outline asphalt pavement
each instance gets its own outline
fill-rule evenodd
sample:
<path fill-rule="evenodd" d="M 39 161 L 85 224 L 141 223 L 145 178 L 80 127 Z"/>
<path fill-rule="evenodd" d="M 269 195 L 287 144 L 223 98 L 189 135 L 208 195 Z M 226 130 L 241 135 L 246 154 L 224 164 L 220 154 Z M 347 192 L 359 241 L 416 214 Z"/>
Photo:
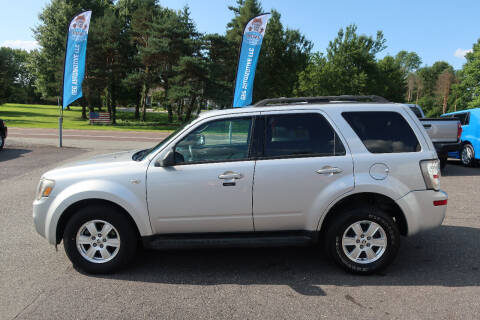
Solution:
<path fill-rule="evenodd" d="M 61 149 L 54 147 L 55 141 L 25 138 L 10 138 L 5 150 L 0 153 L 0 319 L 267 319 L 480 319 L 480 168 L 465 168 L 454 162 L 448 165 L 441 180 L 442 186 L 449 194 L 449 206 L 446 220 L 440 228 L 409 238 L 403 238 L 399 256 L 389 268 L 380 274 L 369 276 L 356 276 L 345 273 L 321 254 L 318 248 L 297 248 L 161 251 L 142 250 L 131 267 L 115 275 L 95 276 L 83 274 L 73 268 L 60 245 L 57 251 L 35 232 L 31 216 L 32 204 L 38 180 L 43 172 L 66 162 L 88 157 L 101 153 L 147 146 L 152 142 L 98 140 L 93 144 L 86 144 L 82 141 L 68 141 L 69 147 Z"/>

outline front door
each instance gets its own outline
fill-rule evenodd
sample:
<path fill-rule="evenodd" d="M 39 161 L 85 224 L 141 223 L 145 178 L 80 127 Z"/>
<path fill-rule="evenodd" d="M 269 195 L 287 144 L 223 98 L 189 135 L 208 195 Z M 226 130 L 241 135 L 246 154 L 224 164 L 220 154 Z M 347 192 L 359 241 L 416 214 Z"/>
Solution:
<path fill-rule="evenodd" d="M 257 160 L 255 172 L 253 210 L 254 214 L 255 231 L 284 230 L 311 230 L 315 228 L 318 221 L 314 218 L 319 217 L 318 208 L 329 204 L 328 201 L 352 189 L 354 185 L 353 166 L 352 158 L 333 127 L 321 113 L 309 111 L 307 112 L 279 112 L 263 113 L 265 130 L 262 156 Z"/>
<path fill-rule="evenodd" d="M 172 233 L 237 232 L 253 231 L 252 204 L 252 189 L 255 161 L 250 160 L 250 145 L 253 117 L 243 117 L 204 121 L 194 128 L 174 146 L 176 165 L 169 167 L 156 167 L 152 162 L 147 173 L 147 199 L 152 226 L 155 233 Z"/>

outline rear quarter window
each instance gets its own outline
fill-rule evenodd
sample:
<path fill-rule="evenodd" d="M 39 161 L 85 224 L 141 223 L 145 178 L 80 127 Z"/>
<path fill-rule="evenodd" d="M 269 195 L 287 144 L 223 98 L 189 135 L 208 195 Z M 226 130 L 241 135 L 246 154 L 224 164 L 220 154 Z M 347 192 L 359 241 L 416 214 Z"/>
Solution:
<path fill-rule="evenodd" d="M 456 118 L 460 121 L 461 125 L 468 125 L 470 120 L 470 113 L 468 112 L 464 112 L 466 113 L 461 113 L 455 114 L 452 116 Z"/>
<path fill-rule="evenodd" d="M 420 144 L 415 134 L 408 123 L 401 114 L 396 112 L 382 111 L 356 111 L 354 112 L 343 112 L 342 115 L 363 143 L 369 152 L 374 153 L 393 153 L 416 152 L 421 150 Z"/>

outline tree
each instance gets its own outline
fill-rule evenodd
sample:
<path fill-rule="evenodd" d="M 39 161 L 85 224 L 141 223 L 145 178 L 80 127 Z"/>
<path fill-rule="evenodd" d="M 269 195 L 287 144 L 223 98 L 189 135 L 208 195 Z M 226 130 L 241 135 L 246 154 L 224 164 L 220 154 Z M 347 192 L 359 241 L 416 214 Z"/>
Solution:
<path fill-rule="evenodd" d="M 226 36 L 215 34 L 210 34 L 203 37 L 204 47 L 206 52 L 207 66 L 207 71 L 208 75 L 205 90 L 205 98 L 209 99 L 221 108 L 225 108 L 231 105 L 233 98 L 233 85 L 236 68 L 237 48 Z"/>
<path fill-rule="evenodd" d="M 242 41 L 244 29 L 247 23 L 253 18 L 261 14 L 263 10 L 258 0 L 237 0 L 237 6 L 231 6 L 227 7 L 234 13 L 234 18 L 227 25 L 227 31 L 226 33 L 227 39 L 231 41 L 239 48 Z"/>
<path fill-rule="evenodd" d="M 340 95 L 349 94 L 358 95 L 382 93 L 397 98 L 398 93 L 391 93 L 391 90 L 396 90 L 394 85 L 390 84 L 386 87 L 382 82 L 386 80 L 393 81 L 397 75 L 399 64 L 389 58 L 382 63 L 380 71 L 376 59 L 376 55 L 385 48 L 385 40 L 381 31 L 377 32 L 376 38 L 364 35 L 357 35 L 357 26 L 351 25 L 344 29 L 340 29 L 336 38 L 329 42 L 326 55 L 316 54 L 310 60 L 305 70 L 300 74 L 300 83 L 296 94 L 303 95 Z M 385 72 L 395 69 L 395 74 L 390 78 Z M 400 84 L 400 88 L 405 87 Z"/>
<path fill-rule="evenodd" d="M 443 96 L 439 94 L 438 83 L 439 76 L 445 71 L 453 73 L 453 67 L 447 63 L 442 61 L 437 61 L 432 66 L 428 66 L 418 69 L 416 73 L 418 77 L 417 88 L 417 101 L 416 103 L 421 105 L 424 111 L 427 116 L 436 116 L 442 113 L 443 108 L 441 107 L 443 98 Z"/>
<path fill-rule="evenodd" d="M 407 102 L 411 102 L 413 98 L 413 92 L 414 92 L 417 80 L 417 77 L 415 73 L 411 72 L 407 75 Z"/>
<path fill-rule="evenodd" d="M 395 57 L 395 61 L 400 65 L 403 73 L 406 80 L 407 86 L 406 101 L 411 102 L 413 97 L 413 93 L 415 88 L 416 79 L 416 75 L 415 73 L 417 69 L 422 65 L 422 61 L 418 54 L 414 52 L 410 52 L 403 50 L 399 52 Z"/>
<path fill-rule="evenodd" d="M 459 75 L 459 84 L 454 86 L 457 97 L 455 103 L 459 105 L 460 109 L 480 107 L 480 38 L 473 46 L 472 52 L 466 54 L 467 61 L 464 65 Z"/>
<path fill-rule="evenodd" d="M 89 72 L 87 76 L 87 81 L 92 80 L 97 83 L 97 89 L 101 90 L 101 95 L 103 96 L 104 104 L 111 115 L 112 123 L 115 124 L 116 120 L 116 106 L 121 90 L 121 80 L 126 76 L 128 65 L 128 45 L 129 39 L 124 31 L 125 27 L 116 10 L 112 7 L 106 9 L 103 16 L 98 18 L 90 31 L 90 44 L 94 49 L 89 51 Z"/>
<path fill-rule="evenodd" d="M 443 101 L 442 106 L 442 114 L 446 113 L 447 109 L 448 99 L 450 93 L 451 87 L 455 80 L 455 76 L 453 70 L 448 68 L 447 68 L 438 76 L 437 83 L 437 94 L 441 96 Z"/>
<path fill-rule="evenodd" d="M 0 104 L 8 101 L 22 103 L 31 103 L 38 102 L 41 98 L 35 93 L 34 88 L 35 75 L 30 70 L 29 65 L 35 52 L 29 53 L 23 50 L 0 47 Z"/>
<path fill-rule="evenodd" d="M 421 66 L 422 62 L 422 60 L 416 52 L 410 52 L 403 50 L 399 52 L 398 52 L 396 56 L 395 57 L 396 62 L 399 63 L 405 75 L 407 75 L 415 71 Z"/>
<path fill-rule="evenodd" d="M 289 97 L 294 95 L 295 90 L 298 86 L 298 81 L 300 72 L 305 69 L 307 65 L 312 44 L 297 30 L 285 29 L 281 21 L 281 16 L 276 10 L 272 10 L 272 15 L 268 23 L 260 54 L 254 85 L 253 100 L 256 101 L 271 97 Z"/>
<path fill-rule="evenodd" d="M 183 42 L 179 42 L 172 48 L 174 52 L 177 51 L 179 55 L 177 61 L 171 60 L 173 73 L 170 75 L 165 75 L 163 79 L 170 78 L 170 90 L 166 95 L 171 104 L 175 104 L 177 109 L 177 117 L 179 121 L 189 121 L 194 110 L 197 100 L 202 100 L 204 93 L 208 75 L 206 58 L 201 53 L 203 46 L 203 40 L 197 30 L 195 25 L 191 19 L 188 7 L 184 7 L 184 11 L 180 13 L 175 38 L 179 41 L 183 40 Z M 177 58 L 174 55 L 173 59 Z"/>
<path fill-rule="evenodd" d="M 299 82 L 298 86 L 295 91 L 296 96 L 321 96 L 330 95 L 330 89 L 325 86 L 329 83 L 329 78 L 330 74 L 327 70 L 327 59 L 322 53 L 316 52 L 311 55 L 305 69 L 299 73 Z"/>
<path fill-rule="evenodd" d="M 391 56 L 386 56 L 378 62 L 377 66 L 378 68 L 378 72 L 377 87 L 376 94 L 382 96 L 391 101 L 398 102 L 403 102 L 406 90 L 405 72 L 400 62 Z"/>
<path fill-rule="evenodd" d="M 152 29 L 153 21 L 159 13 L 159 9 L 156 0 L 149 0 L 147 1 L 140 2 L 139 6 L 132 16 L 131 23 L 132 41 L 135 43 L 138 53 L 135 57 L 136 66 L 138 66 L 134 72 L 130 73 L 127 79 L 131 83 L 138 83 L 141 87 L 141 120 L 146 121 L 147 97 L 149 90 L 153 84 L 158 83 L 158 76 L 155 71 L 159 64 L 156 58 L 156 52 L 153 48 Z"/>

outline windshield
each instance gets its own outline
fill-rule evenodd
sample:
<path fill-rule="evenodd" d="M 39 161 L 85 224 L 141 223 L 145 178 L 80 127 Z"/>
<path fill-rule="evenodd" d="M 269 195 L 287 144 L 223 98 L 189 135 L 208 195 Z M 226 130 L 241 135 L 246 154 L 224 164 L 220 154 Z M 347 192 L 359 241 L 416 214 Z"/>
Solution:
<path fill-rule="evenodd" d="M 138 152 L 133 155 L 132 159 L 136 161 L 140 161 L 146 158 L 149 154 L 153 154 L 154 153 L 160 149 L 166 144 L 178 133 L 193 122 L 193 120 L 190 121 L 185 123 L 178 128 L 168 136 L 155 146 L 149 149 L 142 150 Z"/>

